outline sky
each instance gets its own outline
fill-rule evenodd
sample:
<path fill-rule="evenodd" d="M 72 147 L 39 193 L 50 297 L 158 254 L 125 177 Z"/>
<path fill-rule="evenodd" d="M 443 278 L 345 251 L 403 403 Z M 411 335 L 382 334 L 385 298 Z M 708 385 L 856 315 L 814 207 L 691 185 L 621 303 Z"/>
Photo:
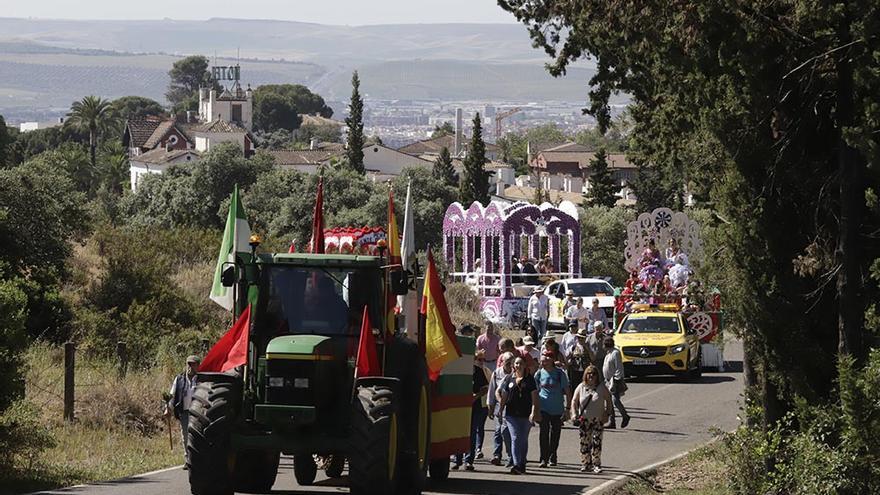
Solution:
<path fill-rule="evenodd" d="M 215 17 L 284 20 L 330 24 L 351 25 L 466 22 L 477 23 L 515 23 L 512 15 L 497 6 L 496 0 L 151 0 L 147 2 L 110 0 L 39 0 L 15 1 L 9 0 L 0 13 L 2 17 L 29 17 L 55 19 L 113 19 L 140 20 L 169 18 L 179 20 L 202 20 Z"/>

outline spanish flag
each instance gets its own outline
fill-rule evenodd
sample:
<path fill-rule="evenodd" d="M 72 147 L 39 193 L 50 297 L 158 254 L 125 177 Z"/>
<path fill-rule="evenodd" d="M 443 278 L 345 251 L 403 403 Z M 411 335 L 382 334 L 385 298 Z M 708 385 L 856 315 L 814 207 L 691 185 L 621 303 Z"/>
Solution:
<path fill-rule="evenodd" d="M 455 334 L 455 330 L 450 318 L 443 291 L 431 251 L 429 246 L 427 253 L 428 257 L 427 268 L 425 276 L 421 313 L 425 318 L 425 354 L 429 377 L 432 381 L 436 381 L 444 366 L 450 362 L 459 358 L 461 354 Z"/>

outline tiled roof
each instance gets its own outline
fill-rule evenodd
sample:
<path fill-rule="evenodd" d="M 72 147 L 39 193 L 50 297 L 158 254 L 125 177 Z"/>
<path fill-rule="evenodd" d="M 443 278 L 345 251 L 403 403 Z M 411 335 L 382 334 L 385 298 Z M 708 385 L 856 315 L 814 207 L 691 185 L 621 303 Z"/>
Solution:
<path fill-rule="evenodd" d="M 199 153 L 193 150 L 175 150 L 167 151 L 161 148 L 157 148 L 132 158 L 133 161 L 144 163 L 159 164 L 164 164 L 172 162 L 177 159 L 188 154 L 194 155 L 194 158 L 198 158 Z"/>
<path fill-rule="evenodd" d="M 591 151 L 553 151 L 547 150 L 539 153 L 547 163 L 560 162 L 577 162 L 580 169 L 589 168 L 590 161 L 595 157 L 595 153 Z M 629 161 L 625 153 L 607 153 L 606 160 L 610 169 L 633 169 L 637 166 Z M 535 167 L 537 164 L 533 161 L 531 166 Z"/>
<path fill-rule="evenodd" d="M 271 150 L 267 152 L 274 157 L 276 165 L 281 166 L 306 165 L 315 165 L 323 163 L 337 156 L 341 155 L 341 152 L 322 150 Z"/>
<path fill-rule="evenodd" d="M 568 142 L 552 147 L 541 150 L 544 152 L 589 152 L 594 151 L 589 148 L 580 144 L 572 142 Z"/>
<path fill-rule="evenodd" d="M 247 133 L 248 131 L 242 127 L 234 123 L 223 120 L 215 120 L 215 121 L 199 124 L 190 128 L 190 132 L 230 133 Z"/>
<path fill-rule="evenodd" d="M 508 186 L 504 191 L 503 198 L 516 201 L 524 201 L 531 202 L 535 195 L 535 188 L 528 186 Z M 581 204 L 583 200 L 583 194 L 578 193 L 553 190 L 545 190 L 545 193 L 549 193 L 550 201 L 555 204 L 560 201 L 567 200 L 577 205 Z"/>
<path fill-rule="evenodd" d="M 160 145 L 162 140 L 174 126 L 174 120 L 164 120 L 156 127 L 150 137 L 143 145 L 144 148 L 151 149 Z"/>
<path fill-rule="evenodd" d="M 134 120 L 128 120 L 126 123 L 126 131 L 130 137 L 128 147 L 143 147 L 145 143 L 149 140 L 153 133 L 162 121 L 155 119 L 138 119 Z"/>

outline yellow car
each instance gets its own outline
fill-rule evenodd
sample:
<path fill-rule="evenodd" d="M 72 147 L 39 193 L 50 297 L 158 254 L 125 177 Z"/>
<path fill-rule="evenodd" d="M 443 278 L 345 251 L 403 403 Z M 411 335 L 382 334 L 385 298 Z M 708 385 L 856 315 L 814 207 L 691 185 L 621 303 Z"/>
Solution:
<path fill-rule="evenodd" d="M 666 375 L 670 374 L 692 378 L 701 377 L 702 360 L 700 342 L 697 333 L 689 327 L 686 320 L 678 311 L 678 306 L 673 304 L 653 305 L 635 304 L 632 312 L 623 317 L 614 336 L 615 345 L 621 352 L 626 376 Z"/>

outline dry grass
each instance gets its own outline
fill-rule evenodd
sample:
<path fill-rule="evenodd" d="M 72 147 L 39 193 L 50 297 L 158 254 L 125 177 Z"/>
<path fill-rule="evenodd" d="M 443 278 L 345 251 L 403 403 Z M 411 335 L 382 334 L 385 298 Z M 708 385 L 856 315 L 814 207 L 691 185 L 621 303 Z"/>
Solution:
<path fill-rule="evenodd" d="M 653 495 L 658 494 L 683 495 L 733 495 L 727 485 L 724 465 L 719 457 L 718 443 L 714 443 L 705 447 L 698 449 L 684 457 L 633 480 L 613 491 L 611 495 Z"/>
<path fill-rule="evenodd" d="M 17 474 L 3 483 L 4 487 L 0 492 L 16 493 L 123 477 L 182 463 L 178 426 L 172 421 L 171 427 L 175 451 L 170 450 L 166 421 L 162 417 L 162 393 L 166 392 L 177 369 L 158 367 L 142 370 L 129 370 L 123 381 L 119 379 L 115 362 L 76 356 L 76 385 L 75 422 L 63 422 L 63 352 L 59 346 L 47 344 L 34 344 L 27 353 L 26 399 L 42 412 L 41 422 L 48 428 L 56 443 L 40 455 L 34 468 Z"/>

